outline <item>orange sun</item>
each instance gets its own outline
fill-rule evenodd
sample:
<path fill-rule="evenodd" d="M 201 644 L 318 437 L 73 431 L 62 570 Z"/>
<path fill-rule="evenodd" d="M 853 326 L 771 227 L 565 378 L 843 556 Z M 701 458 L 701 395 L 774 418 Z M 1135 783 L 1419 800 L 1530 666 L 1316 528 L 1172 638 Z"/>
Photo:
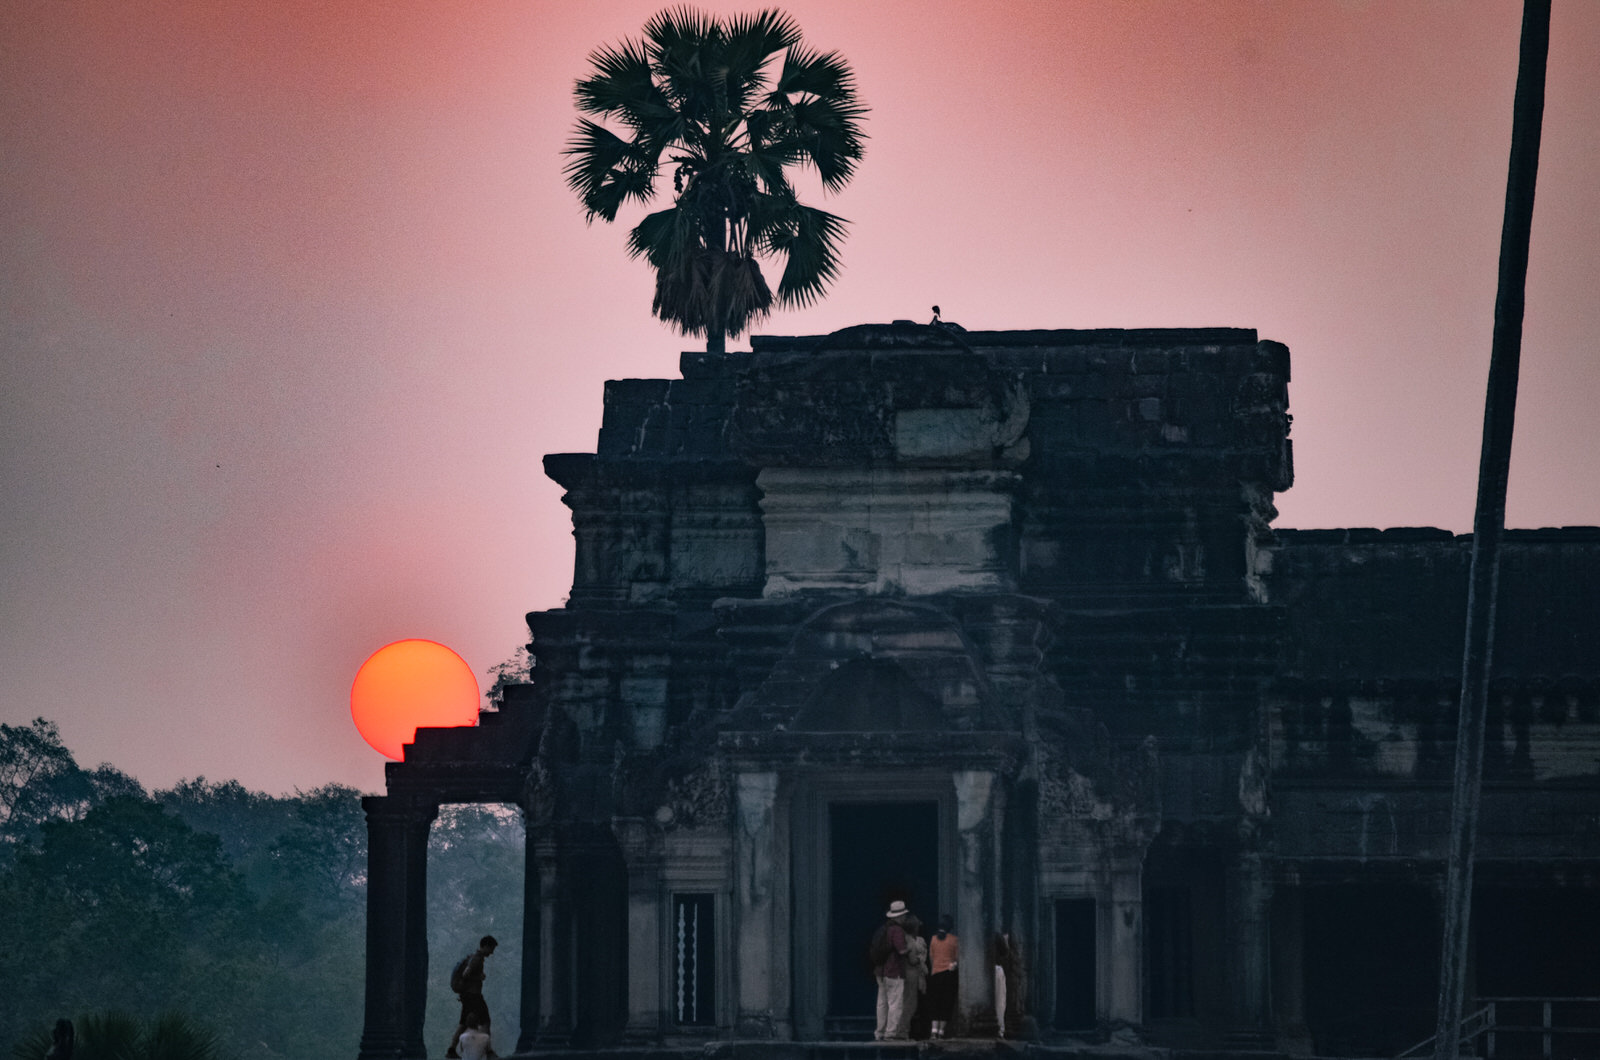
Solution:
<path fill-rule="evenodd" d="M 351 710 L 356 727 L 366 741 L 385 756 L 399 761 L 403 756 L 402 744 L 412 742 L 417 728 L 475 725 L 479 706 L 479 687 L 473 671 L 459 655 L 443 644 L 421 639 L 408 639 L 389 644 L 371 655 L 358 670 L 351 688 Z"/>

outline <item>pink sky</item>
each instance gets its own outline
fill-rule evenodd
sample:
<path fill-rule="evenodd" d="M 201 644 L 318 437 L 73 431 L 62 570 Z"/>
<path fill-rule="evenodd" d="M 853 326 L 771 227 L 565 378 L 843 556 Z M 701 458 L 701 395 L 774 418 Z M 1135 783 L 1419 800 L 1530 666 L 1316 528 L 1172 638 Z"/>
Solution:
<path fill-rule="evenodd" d="M 675 375 L 677 350 L 695 347 L 650 317 L 650 274 L 622 251 L 627 224 L 587 226 L 559 171 L 574 114 L 569 90 L 595 47 L 637 34 L 657 2 L 492 0 L 424 5 L 204 0 L 182 3 L 10 0 L 0 23 L 0 721 L 53 718 L 82 763 L 108 760 L 156 786 L 199 774 L 276 792 L 336 780 L 378 790 L 382 760 L 353 730 L 346 696 L 356 668 L 377 646 L 410 636 L 449 643 L 481 674 L 524 642 L 523 613 L 560 605 L 571 577 L 570 521 L 538 457 L 593 448 L 606 378 Z M 843 276 L 820 306 L 772 317 L 758 332 L 791 335 L 943 311 L 969 328 L 1247 326 L 1292 348 L 1297 486 L 1279 499 L 1280 526 L 1471 526 L 1521 5 L 1438 3 L 857 3 L 788 3 L 812 45 L 841 51 L 857 69 L 871 140 L 856 182 L 822 204 L 852 220 Z M 1556 0 L 1508 521 L 1512 527 L 1600 523 L 1600 3 Z"/>

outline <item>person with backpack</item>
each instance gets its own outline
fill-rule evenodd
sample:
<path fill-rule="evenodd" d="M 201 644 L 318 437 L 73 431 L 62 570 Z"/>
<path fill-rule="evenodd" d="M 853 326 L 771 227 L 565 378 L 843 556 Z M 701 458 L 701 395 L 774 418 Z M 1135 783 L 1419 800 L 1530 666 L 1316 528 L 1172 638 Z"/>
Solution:
<path fill-rule="evenodd" d="M 462 1034 L 471 1026 L 476 1026 L 487 1032 L 490 1027 L 490 1016 L 482 990 L 485 977 L 484 962 L 497 948 L 497 939 L 487 934 L 480 941 L 478 948 L 455 965 L 450 976 L 450 988 L 460 996 L 461 1010 L 459 1022 L 445 1054 L 451 1060 L 460 1060 L 458 1047 Z"/>
<path fill-rule="evenodd" d="M 925 991 L 929 966 L 927 941 L 922 936 L 922 924 L 914 914 L 908 914 L 901 922 L 906 937 L 907 947 L 903 963 L 903 993 L 902 1014 L 897 1032 L 893 1037 L 897 1039 L 908 1039 L 924 1033 L 921 1028 L 913 1035 L 912 1028 L 921 1003 L 921 995 Z"/>
<path fill-rule="evenodd" d="M 884 923 L 876 931 L 869 945 L 869 953 L 878 987 L 874 1040 L 903 1040 L 907 1036 L 901 1028 L 904 1003 L 906 936 L 900 922 L 909 913 L 904 901 L 896 900 L 890 904 Z"/>

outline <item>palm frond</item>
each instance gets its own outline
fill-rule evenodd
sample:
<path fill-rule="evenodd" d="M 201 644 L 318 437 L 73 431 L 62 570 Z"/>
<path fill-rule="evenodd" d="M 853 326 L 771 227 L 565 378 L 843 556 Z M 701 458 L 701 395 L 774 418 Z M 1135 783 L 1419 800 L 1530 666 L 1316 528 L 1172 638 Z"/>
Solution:
<path fill-rule="evenodd" d="M 576 82 L 574 93 L 578 109 L 582 112 L 601 115 L 625 114 L 630 110 L 650 101 L 659 92 L 652 79 L 649 58 L 642 43 L 626 39 L 621 44 L 596 50 L 588 59 L 597 72 Z"/>
<path fill-rule="evenodd" d="M 804 160 L 815 168 L 828 191 L 838 191 L 853 177 L 857 163 L 864 154 L 864 135 L 859 128 L 859 117 L 866 112 L 863 108 L 818 97 L 792 103 L 791 112 L 794 123 L 795 146 L 803 153 Z"/>
<path fill-rule="evenodd" d="M 666 209 L 649 214 L 630 231 L 627 242 L 630 257 L 643 257 L 652 267 L 660 270 L 681 270 L 689 259 L 704 246 L 700 222 L 693 211 L 675 205 Z"/>
<path fill-rule="evenodd" d="M 220 1043 L 216 1035 L 202 1025 L 180 1013 L 170 1012 L 162 1014 L 146 1026 L 140 1044 L 140 1060 L 218 1060 L 221 1050 Z"/>
<path fill-rule="evenodd" d="M 742 114 L 749 108 L 751 99 L 765 96 L 768 81 L 767 66 L 772 57 L 800 41 L 800 29 L 791 17 L 773 8 L 751 15 L 737 15 L 730 17 L 725 26 L 725 42 L 721 50 L 721 66 L 727 109 L 734 114 Z"/>
<path fill-rule="evenodd" d="M 581 198 L 589 220 L 597 216 L 613 221 L 620 206 L 629 199 L 647 202 L 653 194 L 659 147 L 651 151 L 588 119 L 581 119 L 564 152 L 572 158 L 563 169 L 568 184 Z"/>
<path fill-rule="evenodd" d="M 53 1042 L 52 1034 L 49 1028 L 41 1027 L 18 1038 L 12 1046 L 12 1060 L 45 1060 Z"/>
<path fill-rule="evenodd" d="M 750 255 L 701 248 L 674 268 L 659 270 L 652 310 L 658 318 L 673 324 L 686 334 L 705 335 L 718 320 L 726 334 L 737 337 L 752 321 L 764 318 L 773 306 L 773 296 L 757 261 Z"/>
<path fill-rule="evenodd" d="M 854 74 L 847 61 L 837 52 L 822 53 L 797 45 L 789 49 L 774 91 L 788 98 L 798 94 L 835 99 L 841 102 L 853 103 L 856 99 Z"/>
<path fill-rule="evenodd" d="M 779 9 L 766 9 L 754 14 L 741 14 L 730 16 L 725 27 L 730 49 L 754 48 L 751 59 L 762 62 L 779 51 L 796 46 L 801 40 L 801 30 L 793 18 Z"/>
<path fill-rule="evenodd" d="M 773 302 L 773 294 L 754 256 L 731 254 L 724 254 L 722 262 L 715 275 L 713 286 L 720 316 L 728 336 L 736 337 L 747 329 L 751 323 L 765 318 L 770 312 Z"/>
<path fill-rule="evenodd" d="M 777 288 L 777 299 L 785 306 L 810 306 L 821 296 L 839 272 L 838 252 L 848 224 L 844 219 L 821 210 L 795 203 L 786 223 L 774 226 L 764 239 L 767 249 L 784 257 L 785 263 Z"/>
<path fill-rule="evenodd" d="M 792 141 L 764 142 L 758 143 L 753 140 L 746 153 L 746 167 L 749 174 L 763 192 L 773 195 L 792 195 L 792 188 L 785 173 L 786 168 L 801 159 L 801 154 L 792 148 Z"/>
<path fill-rule="evenodd" d="M 715 19 L 691 8 L 681 7 L 665 10 L 652 17 L 644 28 L 653 74 L 669 101 L 688 122 L 705 126 L 715 114 L 720 84 L 715 68 L 723 36 L 722 29 Z"/>
<path fill-rule="evenodd" d="M 689 6 L 682 5 L 660 11 L 646 22 L 643 31 L 645 38 L 651 42 L 658 51 L 665 52 L 681 48 L 696 48 L 720 29 L 714 17 Z"/>
<path fill-rule="evenodd" d="M 74 1057 L 78 1060 L 136 1060 L 142 1032 L 139 1021 L 127 1013 L 112 1011 L 81 1016 L 75 1020 L 75 1038 Z"/>
<path fill-rule="evenodd" d="M 806 163 L 816 168 L 828 191 L 838 191 L 853 176 L 856 162 L 863 156 L 865 135 L 861 126 L 867 111 L 856 95 L 853 70 L 838 52 L 821 53 L 798 46 L 788 50 L 782 72 L 766 103 L 774 111 L 788 116 L 794 148 Z"/>

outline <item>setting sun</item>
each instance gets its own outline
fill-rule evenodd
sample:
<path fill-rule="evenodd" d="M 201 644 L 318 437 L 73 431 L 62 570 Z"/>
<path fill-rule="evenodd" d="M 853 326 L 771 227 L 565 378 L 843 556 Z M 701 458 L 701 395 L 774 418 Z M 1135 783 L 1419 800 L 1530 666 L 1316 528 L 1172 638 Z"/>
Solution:
<path fill-rule="evenodd" d="M 351 710 L 356 727 L 366 741 L 385 756 L 399 761 L 403 756 L 403 745 L 413 740 L 417 728 L 473 725 L 479 709 L 479 687 L 473 671 L 457 653 L 442 644 L 422 639 L 408 639 L 389 644 L 369 657 L 358 670 L 351 689 Z"/>

